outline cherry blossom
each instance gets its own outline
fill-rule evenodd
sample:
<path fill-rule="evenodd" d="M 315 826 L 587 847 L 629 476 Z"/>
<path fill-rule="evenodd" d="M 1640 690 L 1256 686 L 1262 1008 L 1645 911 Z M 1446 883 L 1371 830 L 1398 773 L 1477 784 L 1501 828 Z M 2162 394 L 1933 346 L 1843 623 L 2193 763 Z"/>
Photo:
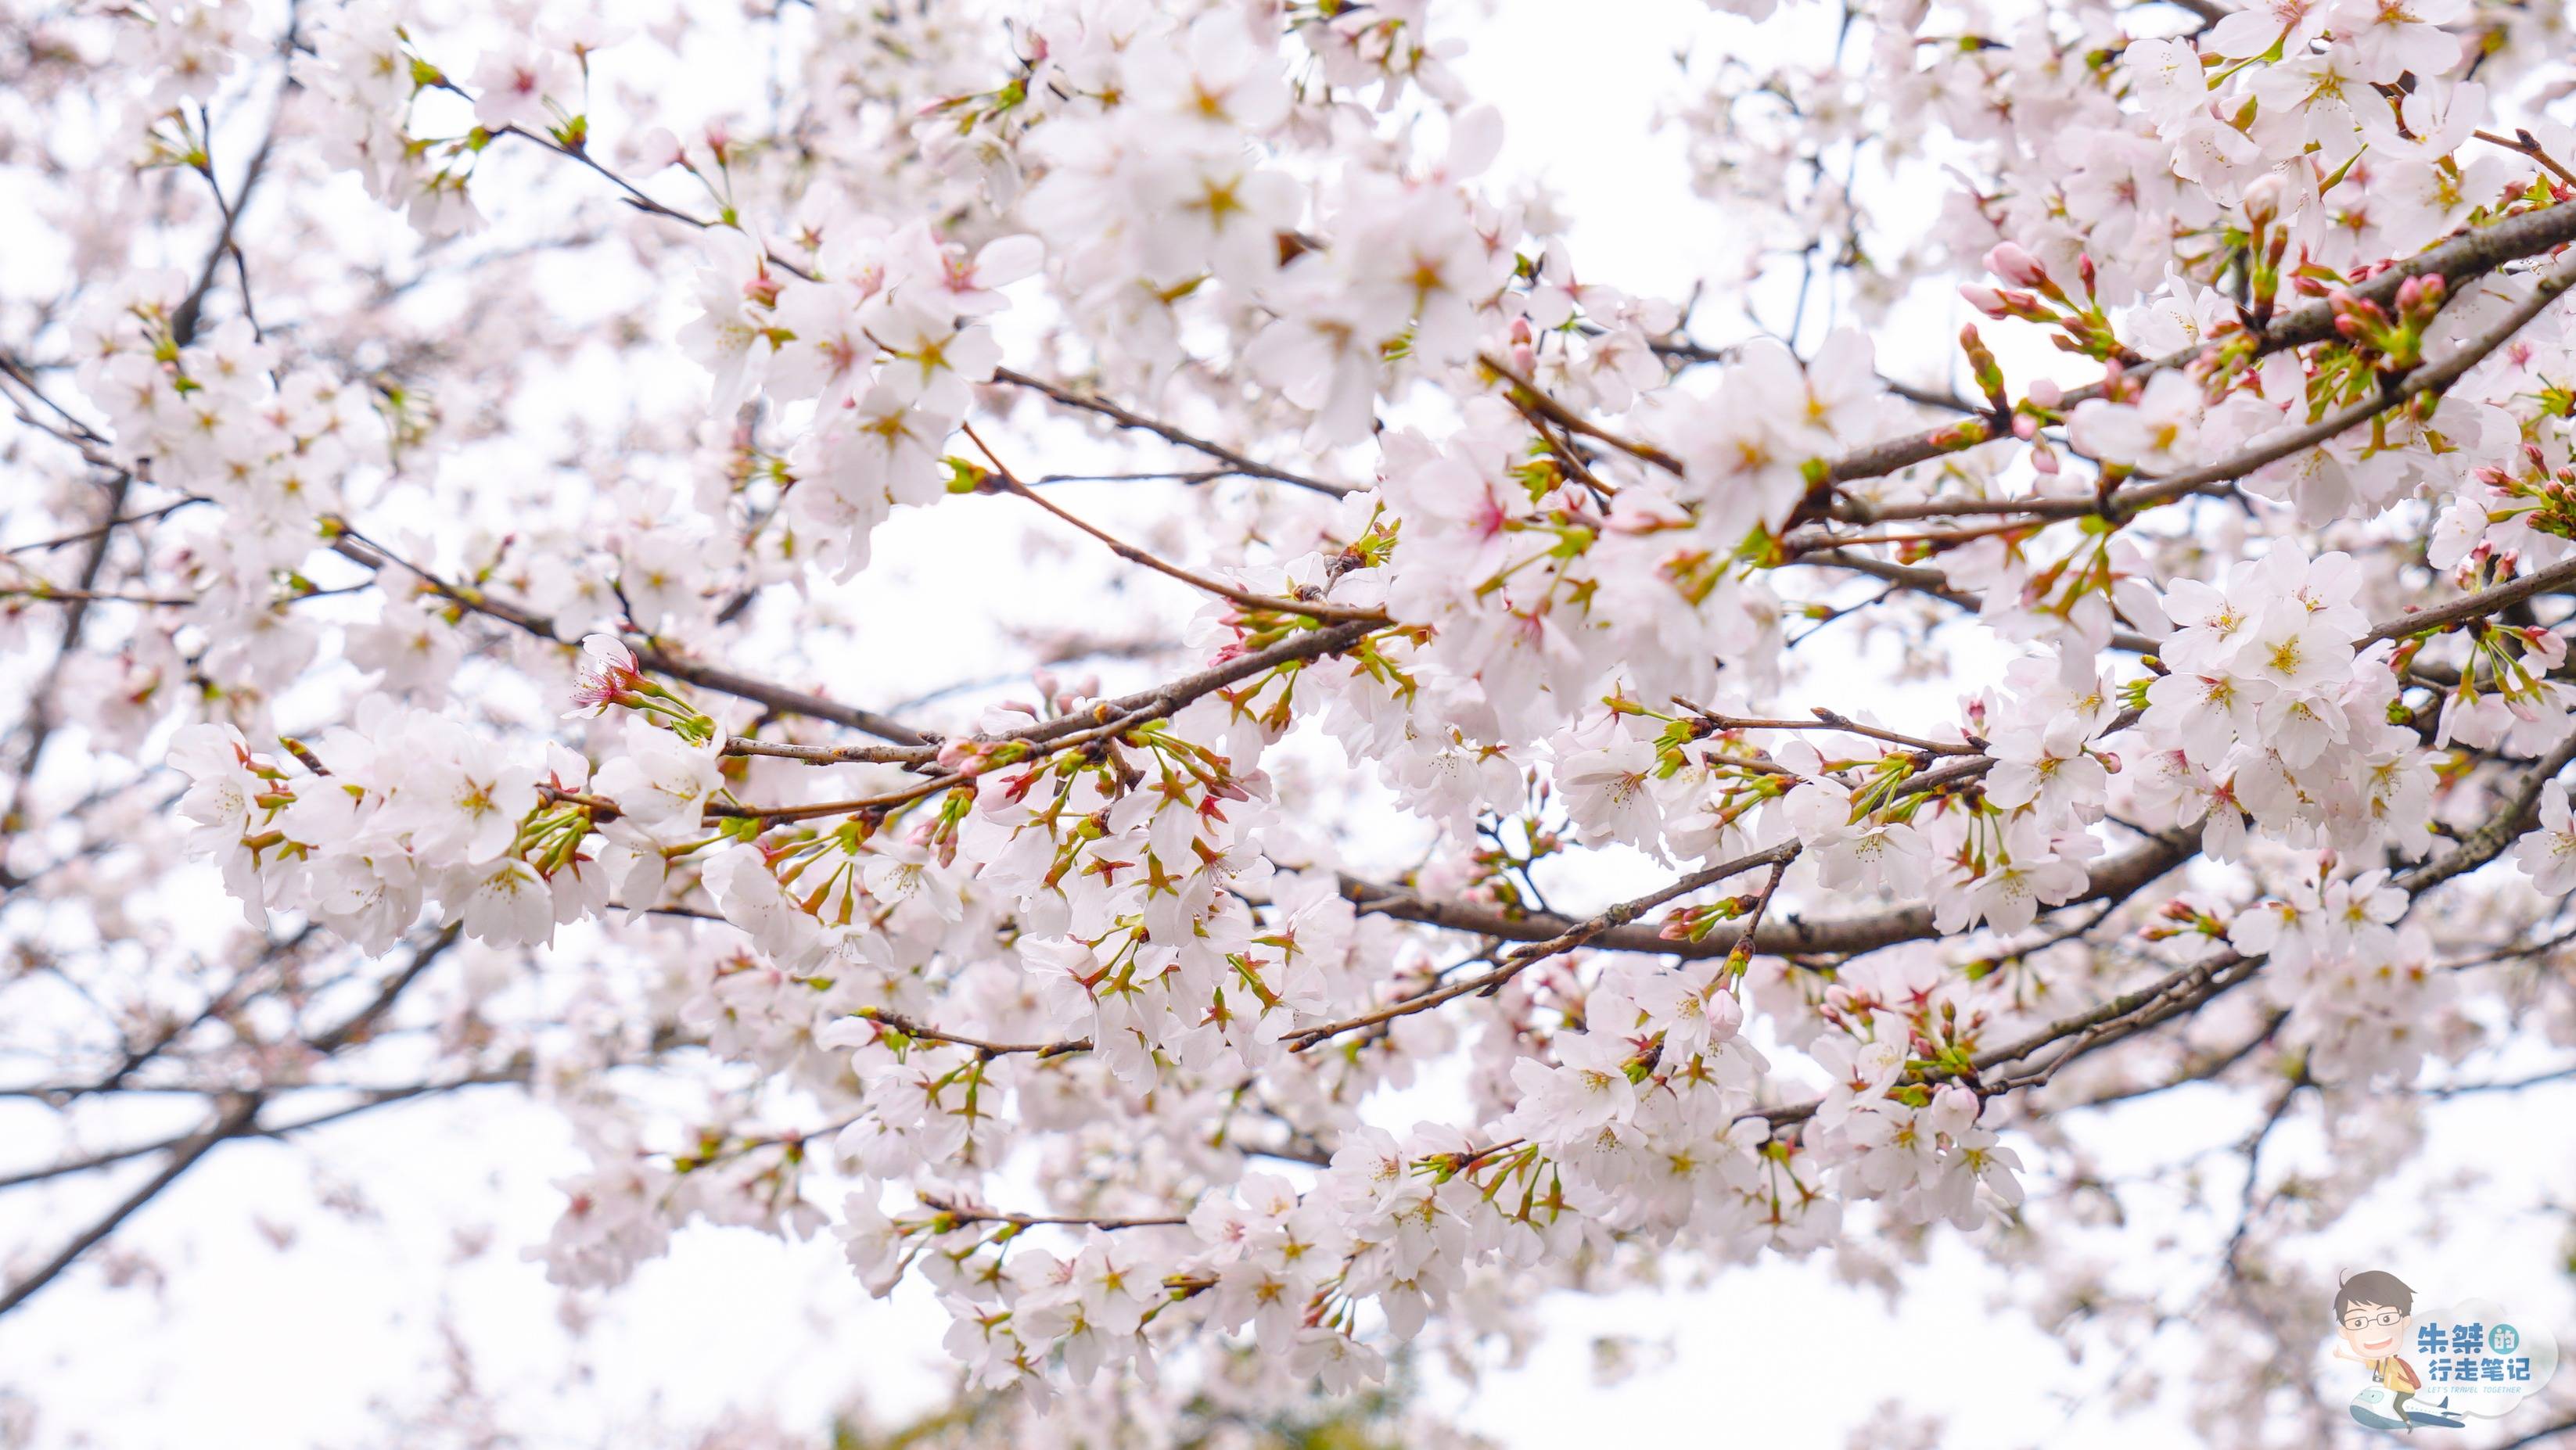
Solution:
<path fill-rule="evenodd" d="M 1461 18 L 1424 3 L 1276 7 L 1093 0 L 797 10 L 758 18 L 766 77 L 693 74 L 707 16 L 627 27 L 567 8 L 324 0 L 279 27 L 247 5 L 131 5 L 51 20 L 0 132 L 44 259 L 0 282 L 0 377 L 26 502 L 1 525 L 0 636 L 23 706 L 0 847 L 11 947 L 98 1010 L 0 1043 L 43 1070 L 0 1089 L 91 1134 L 90 1099 L 169 1092 L 204 1110 L 199 1136 L 135 1148 L 166 1163 L 301 1126 L 280 1113 L 308 1088 L 392 1102 L 492 1086 L 569 1125 L 559 1221 L 523 1249 L 586 1316 L 701 1223 L 810 1244 L 872 1294 L 935 1301 L 964 1381 L 1069 1445 L 1090 1417 L 1149 1438 L 1217 1404 L 1254 1414 L 1524 1347 L 1552 1299 L 1794 1258 L 1882 1287 L 1953 1247 L 2007 1268 L 2048 1330 L 2125 1363 L 2148 1326 L 2189 1321 L 2266 1380 L 2209 1372 L 2214 1441 L 2286 1443 L 2277 1379 L 2312 1357 L 2281 1308 L 2367 1184 L 2357 1147 L 2292 1173 L 2264 1144 L 2292 1116 L 2330 1143 L 2386 1103 L 2406 1118 L 2366 1160 L 2395 1173 L 2424 1102 L 2576 1041 L 2565 961 L 2576 568 L 2575 136 L 2547 116 L 2567 85 L 2563 38 L 2519 8 L 2473 0 L 1973 9 L 1725 4 L 1662 112 L 1723 235 L 1668 239 L 1690 284 L 1631 278 L 1518 160 L 1508 98 L 1472 95 Z M 2235 1231 L 2210 1264 L 2128 1222 L 2120 1103 L 2173 1089 L 2252 1100 Z M 87 89 L 109 145 L 58 135 Z M 2141 1171 L 2208 1200 L 2195 1162 Z"/>

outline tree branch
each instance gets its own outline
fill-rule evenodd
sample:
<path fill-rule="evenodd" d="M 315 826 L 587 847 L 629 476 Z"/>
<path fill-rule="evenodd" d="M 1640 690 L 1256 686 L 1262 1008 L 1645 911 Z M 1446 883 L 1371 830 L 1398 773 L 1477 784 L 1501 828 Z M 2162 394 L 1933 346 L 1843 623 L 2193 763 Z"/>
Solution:
<path fill-rule="evenodd" d="M 2548 252 L 2576 239 L 2576 201 L 2540 208 L 2466 234 L 2397 263 L 2350 289 L 2352 296 L 2387 308 L 2399 288 L 2410 277 L 2440 274 L 2455 292 L 2460 285 L 2516 259 Z M 1878 443 L 1827 462 L 1828 478 L 1837 485 L 1886 475 L 1962 448 L 1960 427 L 1953 425 Z M 1880 506 L 1844 498 L 1831 508 L 1832 516 L 1847 522 L 1865 523 L 1893 519 L 1934 517 L 1963 512 L 2004 512 L 2034 504 L 2058 505 L 2072 500 L 1954 500 Z M 2319 300 L 2274 319 L 2253 346 L 2256 357 L 2321 341 L 2335 335 L 2332 303 Z M 2233 334 L 2129 370 L 2130 378 L 2190 364 L 2241 343 Z M 2098 383 L 2069 391 L 2063 396 L 2066 407 L 2104 395 Z M 2087 499 L 2078 513 L 2092 513 L 2095 501 Z"/>
<path fill-rule="evenodd" d="M 996 367 L 992 380 L 1034 391 L 1063 406 L 1104 416 L 1123 429 L 1142 431 L 1223 462 L 1232 473 L 1287 483 L 1335 498 L 1346 496 L 1351 489 L 1266 465 L 1236 451 L 1188 433 L 1171 424 L 1136 413 L 1101 397 L 1083 393 L 1004 367 Z"/>
<path fill-rule="evenodd" d="M 223 1141 L 241 1134 L 256 1115 L 261 1100 L 255 1095 L 243 1095 L 204 1130 L 179 1144 L 169 1160 L 138 1188 L 79 1234 L 50 1260 L 0 1294 L 0 1317 L 16 1309 L 72 1265 L 81 1255 L 113 1233 L 127 1218 L 157 1197 Z"/>

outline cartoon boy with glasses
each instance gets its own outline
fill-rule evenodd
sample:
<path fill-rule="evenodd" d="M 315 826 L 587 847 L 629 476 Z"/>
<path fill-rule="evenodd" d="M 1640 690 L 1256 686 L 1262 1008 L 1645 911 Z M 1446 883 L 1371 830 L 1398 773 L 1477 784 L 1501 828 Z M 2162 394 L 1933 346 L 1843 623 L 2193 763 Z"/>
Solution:
<path fill-rule="evenodd" d="M 2341 1341 L 2332 1352 L 2337 1357 L 2364 1364 L 2391 1395 L 2391 1406 L 2410 1430 L 2416 1425 L 2406 1408 L 2423 1383 L 2419 1374 L 2398 1352 L 2411 1325 L 2413 1290 L 2393 1275 L 2384 1271 L 2365 1271 L 2343 1279 L 2333 1304 Z"/>

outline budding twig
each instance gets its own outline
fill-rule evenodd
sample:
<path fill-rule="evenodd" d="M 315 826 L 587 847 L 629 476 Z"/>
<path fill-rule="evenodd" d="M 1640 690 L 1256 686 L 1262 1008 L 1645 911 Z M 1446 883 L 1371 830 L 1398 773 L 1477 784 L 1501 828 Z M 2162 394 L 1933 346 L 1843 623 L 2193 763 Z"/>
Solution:
<path fill-rule="evenodd" d="M 1390 622 L 1383 612 L 1317 601 L 1282 598 L 1255 593 L 1171 563 L 1119 539 L 1066 510 L 1019 481 L 998 458 L 970 423 L 961 429 L 992 464 L 1000 490 L 1025 499 L 1108 546 L 1118 556 L 1257 612 L 1298 614 L 1328 622 Z"/>

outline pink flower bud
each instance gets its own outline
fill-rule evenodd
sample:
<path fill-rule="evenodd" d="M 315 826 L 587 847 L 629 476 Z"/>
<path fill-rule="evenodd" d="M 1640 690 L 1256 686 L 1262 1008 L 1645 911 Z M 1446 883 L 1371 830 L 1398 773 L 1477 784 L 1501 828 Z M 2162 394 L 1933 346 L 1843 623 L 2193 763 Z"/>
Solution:
<path fill-rule="evenodd" d="M 2282 175 L 2276 171 L 2267 173 L 2245 187 L 2242 202 L 2245 214 L 2255 230 L 2261 231 L 2279 216 L 2287 194 L 2287 184 Z"/>
<path fill-rule="evenodd" d="M 1712 1041 L 1723 1042 L 1733 1039 L 1739 1032 L 1744 1016 L 1741 1002 L 1731 993 L 1721 992 L 1710 999 L 1702 1011 Z"/>
<path fill-rule="evenodd" d="M 2004 305 L 2002 294 L 1995 288 L 1979 284 L 1960 284 L 1959 294 L 1969 305 L 1990 318 L 2001 319 L 2010 316 Z"/>
<path fill-rule="evenodd" d="M 2046 270 L 2032 254 L 2016 244 L 2008 241 L 1996 245 L 1985 255 L 1984 263 L 1989 272 L 2020 288 L 2036 288 L 2046 285 L 2048 278 Z"/>
<path fill-rule="evenodd" d="M 2027 390 L 2030 401 L 2043 408 L 2056 409 L 2063 403 L 2063 391 L 2057 383 L 2047 378 L 2040 378 L 2033 381 Z"/>

